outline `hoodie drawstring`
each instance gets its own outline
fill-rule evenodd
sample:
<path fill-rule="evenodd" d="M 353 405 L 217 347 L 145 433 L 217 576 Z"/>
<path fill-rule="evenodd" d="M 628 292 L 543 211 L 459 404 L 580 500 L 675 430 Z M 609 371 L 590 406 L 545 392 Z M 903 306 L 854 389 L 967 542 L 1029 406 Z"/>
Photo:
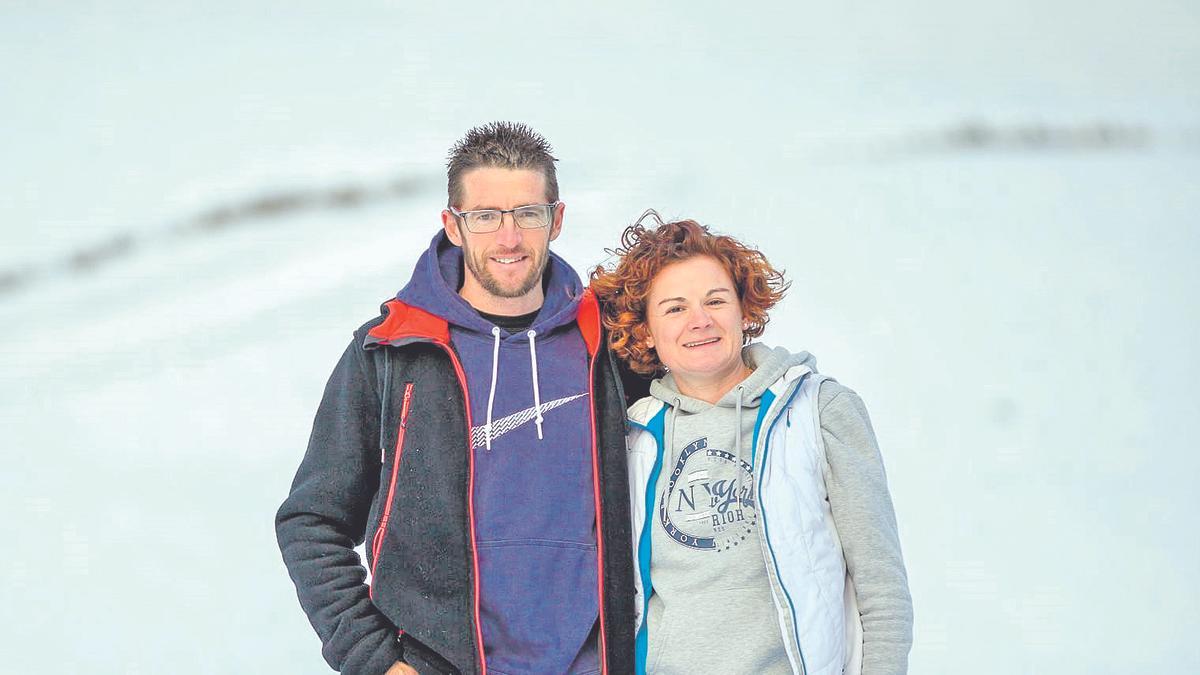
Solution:
<path fill-rule="evenodd" d="M 543 418 L 540 399 L 535 342 L 536 332 L 532 329 L 527 331 L 527 335 L 529 339 L 530 357 L 531 364 L 532 382 L 536 416 L 535 421 L 539 440 L 543 440 L 543 427 L 542 429 Z"/>
<path fill-rule="evenodd" d="M 491 331 L 494 338 L 492 357 L 492 368 L 487 410 L 487 419 L 485 429 L 485 439 L 486 449 L 490 451 L 491 447 L 494 401 L 498 376 L 498 361 L 501 338 L 501 330 L 498 326 L 494 326 Z M 529 339 L 530 357 L 536 428 L 539 440 L 543 440 L 543 419 L 538 377 L 536 346 L 536 332 L 531 329 L 526 334 Z"/>
<path fill-rule="evenodd" d="M 742 423 L 743 397 L 745 386 L 740 384 L 736 387 L 735 408 L 735 443 L 736 463 L 743 462 L 742 445 L 743 428 Z M 742 476 L 743 472 L 739 464 L 735 464 L 735 472 L 736 480 L 735 495 L 738 501 L 739 508 L 743 500 L 742 490 L 743 486 Z"/>
<path fill-rule="evenodd" d="M 672 398 L 666 419 L 664 438 L 667 450 L 665 457 L 669 462 L 666 466 L 674 467 L 678 461 L 678 456 L 675 452 L 675 435 L 674 431 L 676 422 L 680 412 L 681 399 L 677 396 Z"/>
<path fill-rule="evenodd" d="M 498 326 L 493 326 L 492 331 L 494 338 L 492 361 L 491 380 L 487 408 L 487 417 L 485 429 L 486 449 L 491 450 L 493 406 L 497 382 L 498 364 L 498 357 L 500 345 L 500 335 L 501 331 Z"/>

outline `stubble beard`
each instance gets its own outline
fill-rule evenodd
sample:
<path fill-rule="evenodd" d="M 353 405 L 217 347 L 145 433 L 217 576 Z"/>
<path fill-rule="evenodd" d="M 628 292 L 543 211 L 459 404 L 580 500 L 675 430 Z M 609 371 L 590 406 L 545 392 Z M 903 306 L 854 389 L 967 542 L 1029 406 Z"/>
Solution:
<path fill-rule="evenodd" d="M 506 287 L 489 271 L 487 264 L 489 255 L 485 252 L 480 253 L 478 258 L 473 250 L 468 247 L 465 236 L 462 245 L 466 267 L 482 288 L 494 297 L 509 299 L 525 297 L 540 282 L 549 257 L 547 251 L 538 256 L 528 249 L 517 249 L 511 253 L 529 257 L 533 263 L 526 277 L 515 286 Z"/>

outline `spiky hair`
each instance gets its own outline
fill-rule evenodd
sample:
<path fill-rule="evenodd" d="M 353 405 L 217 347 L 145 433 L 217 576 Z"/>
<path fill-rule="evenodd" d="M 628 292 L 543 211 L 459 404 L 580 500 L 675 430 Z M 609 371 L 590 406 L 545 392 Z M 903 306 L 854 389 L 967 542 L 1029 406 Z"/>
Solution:
<path fill-rule="evenodd" d="M 463 174 L 473 169 L 484 167 L 540 170 L 545 177 L 548 203 L 558 201 L 558 188 L 555 166 L 556 159 L 552 154 L 552 148 L 543 136 L 523 123 L 497 121 L 472 128 L 451 148 L 448 158 L 448 205 L 461 208 L 463 196 L 462 179 Z"/>

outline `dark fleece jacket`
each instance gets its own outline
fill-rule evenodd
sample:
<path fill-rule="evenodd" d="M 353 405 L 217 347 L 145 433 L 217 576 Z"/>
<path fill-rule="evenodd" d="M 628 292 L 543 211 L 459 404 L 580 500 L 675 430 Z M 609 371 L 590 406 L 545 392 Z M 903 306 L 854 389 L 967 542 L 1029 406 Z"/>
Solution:
<path fill-rule="evenodd" d="M 478 556 L 473 507 L 475 456 L 469 451 L 465 380 L 446 320 L 397 299 L 384 305 L 380 316 L 359 328 L 327 384 L 306 452 L 290 492 L 275 518 L 279 545 L 305 612 L 322 640 L 324 657 L 333 668 L 354 675 L 377 675 L 402 658 L 423 672 L 486 672 L 480 653 L 482 637 L 478 613 Z M 608 673 L 627 673 L 633 670 L 633 592 L 624 437 L 624 402 L 618 370 L 603 342 L 596 303 L 586 293 L 578 307 L 577 325 L 587 345 L 598 474 L 604 668 Z M 367 563 L 373 574 L 370 587 L 365 584 L 367 572 L 353 548 L 367 540 Z"/>

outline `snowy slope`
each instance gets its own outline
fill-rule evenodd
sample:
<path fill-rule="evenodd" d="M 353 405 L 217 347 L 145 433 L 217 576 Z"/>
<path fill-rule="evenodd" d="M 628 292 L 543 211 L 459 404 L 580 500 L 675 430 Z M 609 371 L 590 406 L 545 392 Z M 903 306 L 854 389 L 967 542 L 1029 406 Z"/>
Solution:
<path fill-rule="evenodd" d="M 0 673 L 328 673 L 276 551 L 271 519 L 298 462 L 324 381 L 350 334 L 399 286 L 434 231 L 444 198 L 440 158 L 467 126 L 495 118 L 525 119 L 557 146 L 568 225 L 555 248 L 584 272 L 642 208 L 695 218 L 760 246 L 795 282 L 764 339 L 814 352 L 822 369 L 864 395 L 884 449 L 917 611 L 912 673 L 1190 672 L 1200 669 L 1200 648 L 1190 634 L 1199 597 L 1195 491 L 1200 329 L 1196 176 L 1200 174 L 1200 10 L 1162 0 L 1136 10 L 1059 2 L 981 6 L 934 2 L 926 8 L 688 4 L 688 11 L 615 4 L 603 9 L 422 8 L 381 1 L 335 11 L 316 3 L 179 10 L 129 4 L 64 13 L 27 6 L 0 9 L 0 90 L 10 130 L 0 168 L 0 274 L 19 270 L 27 284 L 0 290 L 0 406 L 4 559 L 0 564 Z M 128 242 L 94 266 L 70 264 L 72 254 L 111 240 Z M 302 195 L 286 209 L 251 209 L 273 195 Z M 234 212 L 223 228 L 198 226 L 223 208 Z M 379 198 L 339 201 L 329 196 L 350 188 Z"/>

